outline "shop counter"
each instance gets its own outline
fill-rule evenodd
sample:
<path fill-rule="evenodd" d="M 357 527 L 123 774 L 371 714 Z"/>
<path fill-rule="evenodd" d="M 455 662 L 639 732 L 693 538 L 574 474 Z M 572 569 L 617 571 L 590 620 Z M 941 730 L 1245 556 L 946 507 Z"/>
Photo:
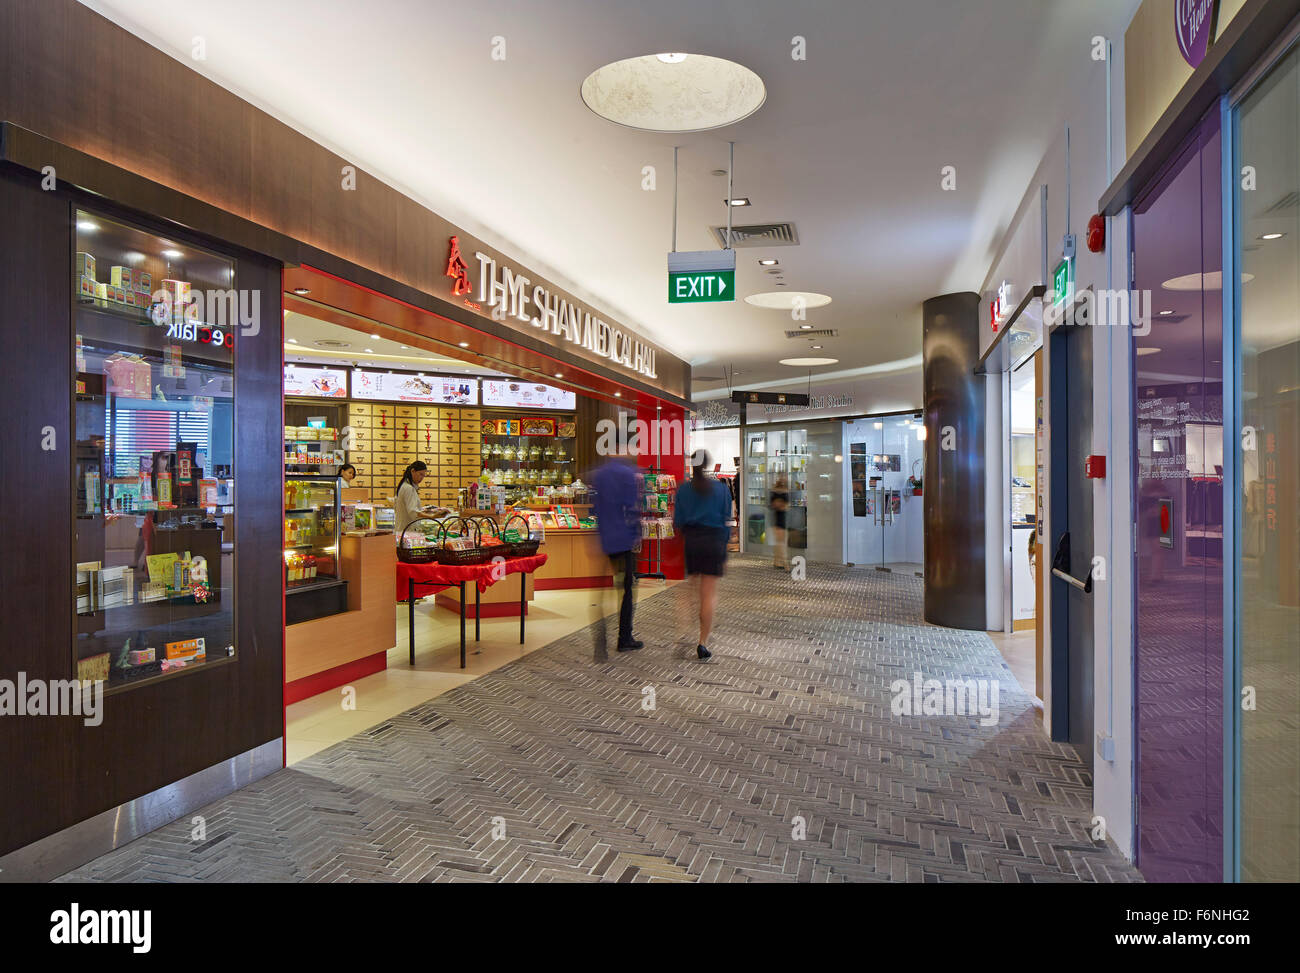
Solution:
<path fill-rule="evenodd" d="M 395 543 L 391 532 L 367 537 L 343 536 L 340 541 L 340 574 L 347 583 L 347 611 L 287 626 L 285 630 L 285 703 L 292 703 L 386 668 L 386 652 L 396 644 L 396 621 L 392 597 L 396 555 Z"/>

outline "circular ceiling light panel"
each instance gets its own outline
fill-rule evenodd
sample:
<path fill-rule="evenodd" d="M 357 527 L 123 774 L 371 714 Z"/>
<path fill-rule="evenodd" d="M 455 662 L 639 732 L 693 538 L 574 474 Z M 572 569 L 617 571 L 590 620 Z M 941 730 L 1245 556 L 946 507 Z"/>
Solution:
<path fill-rule="evenodd" d="M 745 296 L 746 303 L 762 308 L 782 310 L 809 309 L 828 305 L 833 301 L 830 296 L 818 293 L 797 291 L 784 291 L 780 292 L 763 292 Z"/>
<path fill-rule="evenodd" d="M 1173 278 L 1165 281 L 1161 285 L 1163 289 L 1174 291 L 1213 291 L 1222 289 L 1222 271 L 1212 271 L 1204 274 L 1195 273 Z M 1243 284 L 1254 279 L 1254 275 L 1247 273 L 1242 273 L 1241 278 Z"/>
<path fill-rule="evenodd" d="M 706 131 L 734 124 L 755 113 L 766 99 L 766 88 L 758 74 L 738 63 L 704 54 L 650 54 L 617 61 L 596 69 L 581 83 L 581 98 L 595 114 L 623 126 L 652 132 L 681 133 Z"/>
<path fill-rule="evenodd" d="M 792 358 L 780 360 L 780 364 L 797 367 L 805 367 L 829 365 L 838 363 L 839 359 L 834 358 L 812 357 L 806 357 L 804 358 Z"/>

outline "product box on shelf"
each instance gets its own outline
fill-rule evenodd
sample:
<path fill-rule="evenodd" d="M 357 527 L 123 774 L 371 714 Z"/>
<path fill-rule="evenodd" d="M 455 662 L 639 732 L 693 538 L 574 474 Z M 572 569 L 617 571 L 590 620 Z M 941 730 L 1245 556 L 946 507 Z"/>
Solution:
<path fill-rule="evenodd" d="M 131 666 L 135 666 L 154 662 L 156 657 L 156 649 L 152 647 L 143 649 L 131 650 L 128 655 L 128 660 Z"/>
<path fill-rule="evenodd" d="M 96 681 L 107 680 L 111 661 L 110 653 L 105 652 L 77 661 L 77 678 L 81 681 Z"/>
<path fill-rule="evenodd" d="M 83 276 L 88 277 L 93 281 L 96 277 L 96 262 L 94 256 L 86 252 L 77 252 L 76 257 L 76 266 L 78 276 Z"/>
<path fill-rule="evenodd" d="M 136 290 L 147 295 L 151 293 L 152 287 L 152 277 L 150 273 L 145 271 L 137 271 L 135 275 Z"/>
<path fill-rule="evenodd" d="M 130 267 L 114 266 L 110 270 L 110 283 L 115 287 L 130 291 L 134 289 L 134 280 L 133 271 Z"/>
<path fill-rule="evenodd" d="M 195 638 L 165 643 L 164 648 L 165 657 L 170 660 L 201 661 L 205 658 L 205 638 Z"/>
<path fill-rule="evenodd" d="M 79 276 L 79 297 L 83 299 L 94 300 L 98 295 L 97 283 L 93 277 L 86 275 Z"/>

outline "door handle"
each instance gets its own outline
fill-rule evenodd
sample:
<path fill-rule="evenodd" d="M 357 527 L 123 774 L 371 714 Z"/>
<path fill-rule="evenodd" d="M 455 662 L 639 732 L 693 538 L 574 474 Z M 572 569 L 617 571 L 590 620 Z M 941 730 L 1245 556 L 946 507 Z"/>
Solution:
<path fill-rule="evenodd" d="M 1089 594 L 1092 590 L 1091 569 L 1084 581 L 1080 581 L 1070 573 L 1070 549 L 1069 532 L 1067 531 L 1061 535 L 1053 561 L 1052 575 Z"/>

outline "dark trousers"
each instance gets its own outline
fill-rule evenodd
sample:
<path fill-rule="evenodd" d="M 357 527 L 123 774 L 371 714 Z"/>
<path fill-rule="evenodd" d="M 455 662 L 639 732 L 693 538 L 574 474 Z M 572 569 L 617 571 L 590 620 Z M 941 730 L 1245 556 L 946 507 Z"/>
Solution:
<path fill-rule="evenodd" d="M 610 554 L 616 584 L 619 574 L 622 573 L 622 592 L 619 619 L 618 645 L 626 644 L 633 640 L 632 627 L 634 606 L 633 585 L 637 557 L 633 551 Z"/>

